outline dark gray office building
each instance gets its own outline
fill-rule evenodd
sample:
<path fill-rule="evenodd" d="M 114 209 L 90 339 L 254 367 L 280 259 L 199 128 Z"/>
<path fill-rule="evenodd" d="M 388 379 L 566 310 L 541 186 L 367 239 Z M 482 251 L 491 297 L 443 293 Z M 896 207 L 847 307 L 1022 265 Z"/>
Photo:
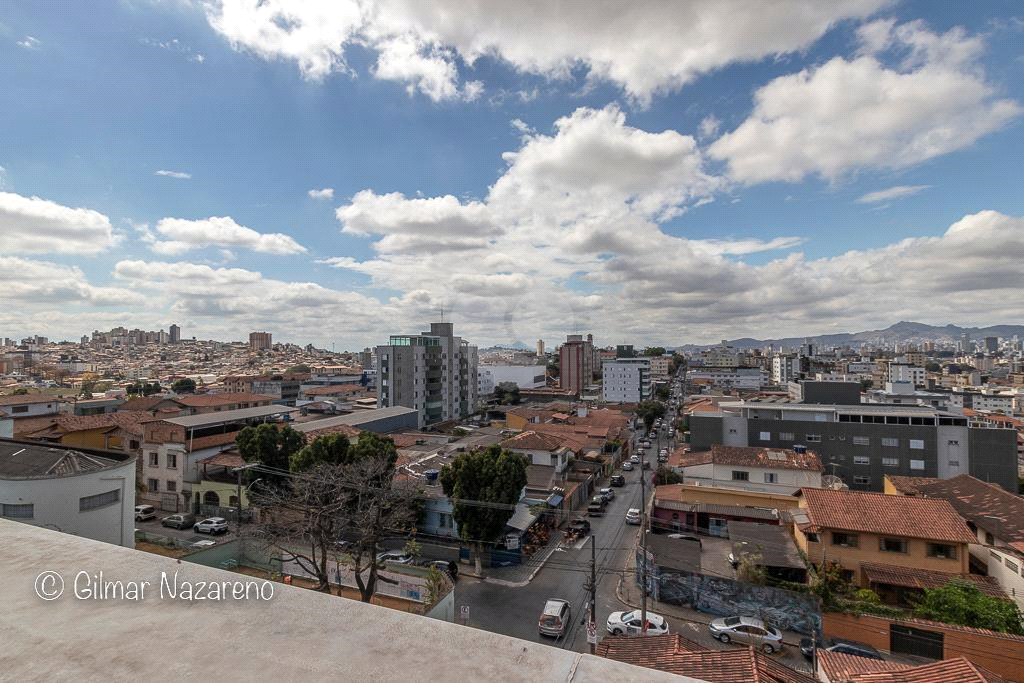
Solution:
<path fill-rule="evenodd" d="M 1018 484 L 1016 431 L 1012 429 L 970 426 L 965 416 L 921 406 L 864 404 L 817 404 L 753 400 L 720 404 L 721 413 L 693 413 L 689 422 L 693 451 L 705 450 L 718 443 L 730 446 L 756 446 L 787 449 L 802 443 L 820 456 L 826 474 L 836 474 L 854 490 L 882 491 L 884 475 L 950 478 L 964 473 L 998 485 L 1016 494 Z"/>

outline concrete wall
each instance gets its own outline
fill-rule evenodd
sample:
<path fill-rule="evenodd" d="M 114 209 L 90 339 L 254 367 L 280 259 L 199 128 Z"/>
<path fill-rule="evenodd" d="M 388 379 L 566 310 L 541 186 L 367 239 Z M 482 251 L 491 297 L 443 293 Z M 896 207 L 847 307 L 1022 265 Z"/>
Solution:
<path fill-rule="evenodd" d="M 134 548 L 134 520 L 136 465 L 134 457 L 117 466 L 98 471 L 91 471 L 71 476 L 30 479 L 0 479 L 0 503 L 15 504 L 33 504 L 33 519 L 16 520 L 103 542 Z M 113 490 L 120 490 L 120 501 L 98 509 L 79 511 L 81 497 L 105 493 Z"/>
<path fill-rule="evenodd" d="M 877 616 L 828 613 L 823 615 L 824 636 L 844 638 L 865 643 L 885 652 L 890 651 L 890 624 L 894 623 L 918 629 L 942 632 L 944 639 L 944 659 L 961 656 L 1012 681 L 1019 682 L 1024 681 L 1024 637 L 997 633 L 989 631 L 916 620 L 892 620 Z"/>

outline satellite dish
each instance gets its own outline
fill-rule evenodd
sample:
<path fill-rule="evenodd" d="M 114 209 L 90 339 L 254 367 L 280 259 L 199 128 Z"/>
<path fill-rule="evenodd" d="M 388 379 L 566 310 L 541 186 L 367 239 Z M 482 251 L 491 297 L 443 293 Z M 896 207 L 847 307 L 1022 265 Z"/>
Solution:
<path fill-rule="evenodd" d="M 836 490 L 849 490 L 849 486 L 839 477 L 835 475 L 824 475 L 822 478 L 822 488 Z"/>

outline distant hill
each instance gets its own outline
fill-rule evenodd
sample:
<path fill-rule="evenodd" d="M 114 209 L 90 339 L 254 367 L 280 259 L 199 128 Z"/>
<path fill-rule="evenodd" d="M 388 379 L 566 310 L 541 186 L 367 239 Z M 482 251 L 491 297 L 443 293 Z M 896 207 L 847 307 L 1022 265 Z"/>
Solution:
<path fill-rule="evenodd" d="M 908 321 L 901 321 L 885 329 L 812 336 L 804 336 L 774 339 L 756 339 L 747 337 L 726 341 L 730 345 L 740 349 L 762 348 L 770 344 L 776 347 L 797 347 L 807 339 L 813 344 L 829 346 L 838 345 L 857 345 L 883 339 L 887 342 L 912 342 L 954 340 L 960 339 L 965 332 L 973 341 L 989 336 L 1008 338 L 1017 335 L 1024 338 L 1024 325 L 997 325 L 986 327 L 962 327 L 951 324 L 936 326 Z M 707 345 L 688 345 L 679 348 L 683 350 L 698 350 L 708 348 L 716 344 Z"/>

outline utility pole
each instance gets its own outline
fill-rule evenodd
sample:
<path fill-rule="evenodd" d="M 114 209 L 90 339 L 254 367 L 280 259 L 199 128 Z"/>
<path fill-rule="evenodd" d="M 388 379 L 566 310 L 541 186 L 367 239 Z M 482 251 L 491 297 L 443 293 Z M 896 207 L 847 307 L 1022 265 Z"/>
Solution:
<path fill-rule="evenodd" d="M 641 506 L 640 510 L 641 534 L 641 551 L 642 549 L 641 572 L 642 605 L 641 608 L 641 636 L 646 635 L 647 621 L 647 530 L 646 507 L 645 477 L 644 462 L 641 462 L 641 473 L 640 477 L 641 489 Z"/>
<path fill-rule="evenodd" d="M 588 640 L 590 640 L 590 654 L 596 654 L 596 594 L 597 588 L 596 565 L 596 536 L 591 533 L 591 552 L 590 579 L 589 583 L 590 597 L 588 627 Z M 589 634 L 595 634 L 594 638 Z"/>

